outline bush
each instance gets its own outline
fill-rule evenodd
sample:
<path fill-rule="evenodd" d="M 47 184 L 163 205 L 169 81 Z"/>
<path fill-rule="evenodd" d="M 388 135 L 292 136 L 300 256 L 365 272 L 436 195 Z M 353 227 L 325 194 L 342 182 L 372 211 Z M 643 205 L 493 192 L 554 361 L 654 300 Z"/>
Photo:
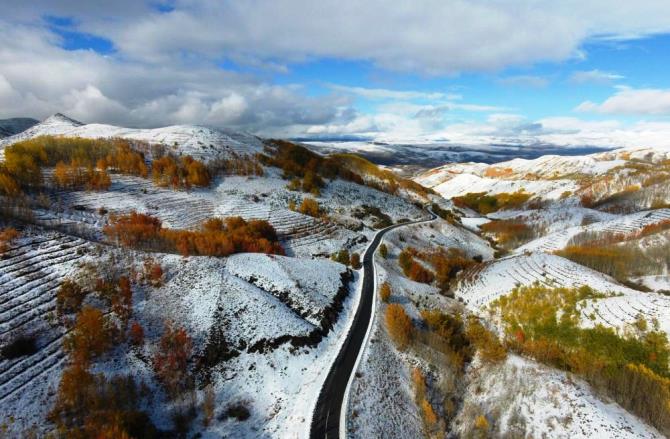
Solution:
<path fill-rule="evenodd" d="M 0 231 L 0 254 L 7 252 L 13 244 L 15 240 L 19 237 L 19 233 L 15 228 L 9 227 Z"/>
<path fill-rule="evenodd" d="M 238 403 L 229 406 L 225 412 L 222 420 L 226 418 L 234 418 L 239 421 L 243 421 L 247 420 L 250 416 L 250 412 L 244 403 Z"/>
<path fill-rule="evenodd" d="M 38 350 L 35 337 L 23 335 L 19 335 L 5 345 L 0 350 L 0 355 L 5 359 L 12 359 L 35 354 Z"/>
<path fill-rule="evenodd" d="M 90 360 L 103 354 L 112 347 L 113 339 L 113 328 L 99 309 L 86 306 L 77 315 L 76 322 L 71 333 L 65 341 L 65 347 L 75 361 L 82 364 L 89 364 Z"/>
<path fill-rule="evenodd" d="M 141 346 L 144 342 L 144 331 L 142 327 L 139 322 L 133 322 L 130 328 L 129 333 L 129 339 L 131 344 L 135 346 Z"/>
<path fill-rule="evenodd" d="M 318 202 L 314 199 L 305 197 L 302 201 L 301 205 L 299 206 L 298 211 L 303 214 L 318 218 L 322 215 L 322 212 Z"/>
<path fill-rule="evenodd" d="M 468 258 L 463 251 L 457 248 L 445 249 L 440 247 L 436 249 L 420 253 L 416 253 L 418 257 L 432 265 L 435 271 L 435 277 L 437 281 L 437 286 L 444 292 L 449 291 L 451 282 L 457 275 L 461 271 L 475 265 L 475 261 Z"/>
<path fill-rule="evenodd" d="M 350 263 L 352 268 L 357 270 L 361 268 L 362 267 L 360 259 L 360 255 L 357 253 L 352 253 L 350 259 Z"/>
<path fill-rule="evenodd" d="M 388 302 L 390 297 L 392 294 L 392 290 L 390 285 L 389 282 L 385 282 L 381 285 L 380 289 L 379 294 L 382 301 L 386 303 Z"/>
<path fill-rule="evenodd" d="M 497 243 L 502 247 L 506 249 L 510 249 L 521 245 L 534 239 L 542 233 L 520 220 L 495 220 L 481 225 L 480 229 L 483 233 L 495 236 Z"/>
<path fill-rule="evenodd" d="M 151 286 L 156 287 L 160 287 L 163 282 L 163 278 L 164 274 L 161 265 L 152 259 L 147 259 L 144 263 L 144 270 L 143 274 L 144 278 Z"/>
<path fill-rule="evenodd" d="M 495 212 L 499 210 L 516 209 L 520 208 L 530 199 L 532 195 L 522 191 L 518 191 L 513 193 L 501 193 L 490 195 L 483 193 L 468 193 L 462 196 L 453 197 L 452 199 L 455 205 L 462 208 L 469 208 L 483 215 Z"/>
<path fill-rule="evenodd" d="M 177 327 L 167 324 L 160 340 L 158 349 L 153 360 L 155 373 L 158 379 L 164 386 L 168 395 L 172 398 L 179 396 L 192 389 L 194 385 L 194 381 L 188 369 L 188 364 L 192 350 L 192 342 L 190 337 L 184 328 Z"/>
<path fill-rule="evenodd" d="M 383 243 L 379 246 L 379 252 L 382 258 L 387 259 L 388 255 L 388 250 L 387 246 Z"/>
<path fill-rule="evenodd" d="M 76 439 L 95 438 L 117 438 L 121 439 L 133 437 L 150 439 L 158 437 L 158 432 L 147 414 L 139 409 L 142 399 L 136 384 L 130 376 L 118 376 L 108 380 L 101 374 L 94 375 L 85 367 L 75 362 L 63 371 L 54 405 L 47 418 L 56 425 L 59 436 Z"/>
<path fill-rule="evenodd" d="M 331 258 L 333 260 L 347 266 L 350 265 L 351 261 L 350 255 L 348 250 L 344 249 L 342 249 L 337 253 L 332 255 Z"/>
<path fill-rule="evenodd" d="M 500 342 L 497 336 L 486 328 L 474 317 L 469 317 L 465 334 L 470 343 L 474 346 L 481 357 L 483 361 L 491 363 L 498 363 L 505 360 L 507 356 L 507 352 Z"/>
<path fill-rule="evenodd" d="M 395 342 L 399 349 L 403 350 L 408 346 L 412 339 L 413 335 L 413 327 L 412 322 L 402 306 L 398 304 L 391 304 L 386 307 L 385 318 L 386 326 L 393 341 Z"/>
<path fill-rule="evenodd" d="M 59 288 L 56 295 L 56 311 L 59 316 L 79 312 L 82 304 L 87 294 L 77 283 L 70 279 L 66 279 Z"/>

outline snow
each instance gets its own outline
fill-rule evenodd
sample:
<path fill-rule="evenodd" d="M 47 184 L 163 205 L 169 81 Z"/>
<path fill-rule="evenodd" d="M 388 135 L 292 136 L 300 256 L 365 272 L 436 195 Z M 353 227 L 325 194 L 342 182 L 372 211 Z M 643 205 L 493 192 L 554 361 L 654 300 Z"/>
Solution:
<path fill-rule="evenodd" d="M 183 155 L 189 155 L 205 161 L 226 158 L 232 153 L 243 155 L 251 155 L 262 151 L 263 143 L 258 137 L 248 134 L 192 125 L 177 125 L 152 129 L 134 129 L 101 124 L 85 124 L 71 119 L 61 114 L 56 114 L 16 135 L 0 140 L 0 150 L 7 146 L 20 141 L 44 135 L 89 138 L 120 138 L 168 146 L 170 151 Z"/>
<path fill-rule="evenodd" d="M 606 221 L 602 221 L 583 226 L 580 225 L 571 227 L 551 233 L 536 239 L 516 249 L 517 253 L 532 251 L 542 251 L 549 252 L 562 249 L 569 243 L 570 239 L 579 234 L 585 232 L 598 232 L 621 233 L 625 234 L 635 232 L 640 230 L 646 226 L 670 219 L 670 209 L 665 208 L 649 211 L 642 211 L 627 215 L 617 216 Z"/>
<path fill-rule="evenodd" d="M 473 365 L 468 372 L 470 380 L 465 396 L 465 408 L 456 420 L 461 432 L 471 431 L 475 416 L 485 415 L 494 427 L 493 436 L 566 438 L 663 438 L 659 432 L 648 426 L 616 404 L 605 402 L 597 398 L 586 383 L 572 375 L 539 364 L 515 355 L 510 355 L 504 364 L 497 366 L 485 366 Z"/>
<path fill-rule="evenodd" d="M 505 193 L 512 193 L 521 190 L 532 195 L 539 196 L 545 199 L 557 200 L 566 191 L 573 191 L 577 189 L 575 181 L 569 180 L 502 180 L 484 177 L 480 177 L 472 174 L 459 174 L 448 180 L 433 187 L 434 190 L 447 199 L 468 193 L 472 193 L 485 192 L 490 194 Z"/>

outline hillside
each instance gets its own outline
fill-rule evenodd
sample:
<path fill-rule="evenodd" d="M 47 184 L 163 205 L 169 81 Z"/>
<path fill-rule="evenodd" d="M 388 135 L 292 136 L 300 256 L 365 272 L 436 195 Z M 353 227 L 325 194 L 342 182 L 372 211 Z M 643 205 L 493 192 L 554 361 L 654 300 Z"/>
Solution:
<path fill-rule="evenodd" d="M 175 436 L 185 431 L 210 437 L 251 436 L 304 437 L 309 430 L 311 412 L 328 369 L 352 321 L 360 293 L 360 272 L 353 262 L 380 227 L 426 216 L 412 191 L 418 187 L 353 156 L 330 159 L 291 145 L 200 127 L 170 127 L 153 130 L 138 130 L 95 124 L 86 125 L 57 114 L 19 134 L 3 140 L 3 191 L 15 184 L 19 190 L 3 192 L 0 222 L 0 403 L 6 416 L 2 427 L 10 436 L 43 435 L 57 427 L 73 434 L 108 416 L 121 416 L 123 428 L 137 437 Z M 66 398 L 72 392 L 89 392 L 107 405 L 103 412 L 93 410 L 93 400 L 75 410 L 90 423 L 80 427 L 70 416 Z M 112 385 L 138 396 L 132 405 L 117 406 L 105 386 Z M 75 373 L 79 382 L 98 382 L 91 387 L 67 388 L 67 381 Z M 29 179 L 21 164 L 31 160 L 36 177 Z M 79 347 L 83 337 L 92 337 L 97 346 Z M 205 172 L 208 178 L 201 182 L 190 172 Z M 304 160 L 322 165 L 303 170 Z M 91 335 L 88 324 L 101 326 Z M 137 417 L 145 419 L 140 425 L 130 422 Z M 133 376 L 121 386 L 116 380 Z M 179 345 L 165 350 L 176 339 Z"/>
<path fill-rule="evenodd" d="M 573 157 L 550 156 L 495 164 L 461 163 L 444 165 L 411 181 L 353 154 L 317 154 L 300 144 L 193 126 L 141 130 L 78 122 L 57 114 L 23 132 L 2 140 L 3 159 L 0 165 L 0 405 L 9 418 L 2 426 L 11 438 L 59 431 L 84 437 L 113 426 L 133 437 L 306 437 L 326 378 L 357 326 L 365 337 L 342 401 L 339 426 L 351 437 L 417 437 L 545 435 L 549 437 L 662 437 L 667 431 L 664 403 L 668 372 L 670 211 L 665 204 L 666 152 L 620 151 Z M 378 232 L 392 226 L 379 245 L 369 271 L 360 260 Z M 372 314 L 362 321 L 358 311 L 366 290 L 372 294 Z M 625 387 L 637 379 L 647 386 Z M 363 277 L 375 276 L 371 287 Z"/>
<path fill-rule="evenodd" d="M 22 132 L 39 123 L 40 122 L 36 120 L 31 118 L 13 118 L 9 119 L 4 119 L 0 120 L 0 139 L 18 134 Z"/>
<path fill-rule="evenodd" d="M 262 143 L 260 139 L 252 135 L 236 132 L 229 132 L 200 126 L 188 125 L 178 125 L 152 129 L 134 129 L 94 123 L 85 124 L 58 113 L 27 129 L 0 141 L 0 149 L 20 141 L 41 136 L 58 136 L 88 138 L 92 139 L 101 138 L 121 138 L 146 143 L 150 145 L 164 145 L 168 151 L 181 155 L 190 155 L 201 160 L 208 161 L 230 157 L 231 153 L 252 155 L 262 150 Z"/>

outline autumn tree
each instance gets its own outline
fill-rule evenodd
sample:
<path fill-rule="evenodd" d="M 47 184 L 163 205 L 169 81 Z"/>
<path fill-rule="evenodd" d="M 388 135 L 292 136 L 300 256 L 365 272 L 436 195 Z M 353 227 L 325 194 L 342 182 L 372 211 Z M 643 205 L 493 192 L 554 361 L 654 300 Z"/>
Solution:
<path fill-rule="evenodd" d="M 190 374 L 188 368 L 188 362 L 190 358 L 192 349 L 192 342 L 190 337 L 184 328 L 174 326 L 168 323 L 160 340 L 158 348 L 153 360 L 154 368 L 157 378 L 164 386 L 169 396 L 174 398 L 193 388 L 193 378 Z"/>
<path fill-rule="evenodd" d="M 381 285 L 379 294 L 382 301 L 384 302 L 388 302 L 390 297 L 392 294 L 392 290 L 390 285 L 388 281 L 386 282 L 385 282 Z"/>
<path fill-rule="evenodd" d="M 360 256 L 359 254 L 355 252 L 351 254 L 350 261 L 352 268 L 357 270 L 361 268 L 362 264 L 361 266 Z"/>
<path fill-rule="evenodd" d="M 402 306 L 398 304 L 391 304 L 386 307 L 385 318 L 387 330 L 388 330 L 391 337 L 397 345 L 399 349 L 403 350 L 408 346 L 412 339 L 413 335 L 413 327 L 412 322 Z"/>
<path fill-rule="evenodd" d="M 66 340 L 66 348 L 75 360 L 84 364 L 88 364 L 91 359 L 99 356 L 106 352 L 112 346 L 113 336 L 113 329 L 110 324 L 104 316 L 101 310 L 92 307 L 86 306 L 77 314 L 76 322 L 71 333 Z"/>
<path fill-rule="evenodd" d="M 7 228 L 0 230 L 0 254 L 7 252 L 13 244 L 15 240 L 19 237 L 19 232 L 15 229 L 11 227 L 7 227 Z"/>
<path fill-rule="evenodd" d="M 477 351 L 485 362 L 498 363 L 505 360 L 507 356 L 507 352 L 496 335 L 485 327 L 476 317 L 471 316 L 468 320 L 466 331 L 466 336 L 470 342 L 474 345 Z"/>
<path fill-rule="evenodd" d="M 121 276 L 118 281 L 118 286 L 117 291 L 111 299 L 111 310 L 117 315 L 125 327 L 132 314 L 132 290 L 130 281 L 127 276 Z"/>
<path fill-rule="evenodd" d="M 152 259 L 147 259 L 144 263 L 144 269 L 143 274 L 144 278 L 150 285 L 154 287 L 158 287 L 162 285 L 164 273 L 161 265 Z"/>
<path fill-rule="evenodd" d="M 135 346 L 141 346 L 144 342 L 144 330 L 139 322 L 133 322 L 129 330 L 129 339 L 131 344 Z"/>
<path fill-rule="evenodd" d="M 104 227 L 103 232 L 110 238 L 128 247 L 132 247 L 142 243 L 147 243 L 156 240 L 161 227 L 161 221 L 157 218 L 148 215 L 135 212 L 131 212 L 130 214 L 121 216 L 112 216 L 110 219 L 110 224 Z"/>
<path fill-rule="evenodd" d="M 387 244 L 382 243 L 379 247 L 379 252 L 382 257 L 382 258 L 387 259 L 388 255 L 388 249 L 386 245 Z"/>
<path fill-rule="evenodd" d="M 57 314 L 60 316 L 67 314 L 78 312 L 87 294 L 85 290 L 74 281 L 66 278 L 60 286 L 56 294 L 56 306 Z"/>
<path fill-rule="evenodd" d="M 321 216 L 321 209 L 317 201 L 313 198 L 305 197 L 302 202 L 298 210 L 300 213 L 311 216 L 317 218 Z"/>
<path fill-rule="evenodd" d="M 351 261 L 350 255 L 348 250 L 347 249 L 343 249 L 338 252 L 332 255 L 331 259 L 344 265 L 350 265 Z"/>

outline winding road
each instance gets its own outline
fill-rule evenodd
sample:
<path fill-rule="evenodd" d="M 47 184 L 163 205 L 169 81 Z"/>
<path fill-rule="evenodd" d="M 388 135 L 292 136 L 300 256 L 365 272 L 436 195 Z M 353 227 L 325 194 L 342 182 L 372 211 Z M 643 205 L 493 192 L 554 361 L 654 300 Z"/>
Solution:
<path fill-rule="evenodd" d="M 310 439 L 339 438 L 341 434 L 345 435 L 345 424 L 346 408 L 342 410 L 344 400 L 348 398 L 349 388 L 370 328 L 372 327 L 372 316 L 375 293 L 375 278 L 374 255 L 384 235 L 389 231 L 399 227 L 429 222 L 437 218 L 435 214 L 429 211 L 430 219 L 409 222 L 393 225 L 379 231 L 364 253 L 363 260 L 363 275 L 361 297 L 355 316 L 346 338 L 326 378 L 320 393 L 314 411 L 310 431 Z"/>

